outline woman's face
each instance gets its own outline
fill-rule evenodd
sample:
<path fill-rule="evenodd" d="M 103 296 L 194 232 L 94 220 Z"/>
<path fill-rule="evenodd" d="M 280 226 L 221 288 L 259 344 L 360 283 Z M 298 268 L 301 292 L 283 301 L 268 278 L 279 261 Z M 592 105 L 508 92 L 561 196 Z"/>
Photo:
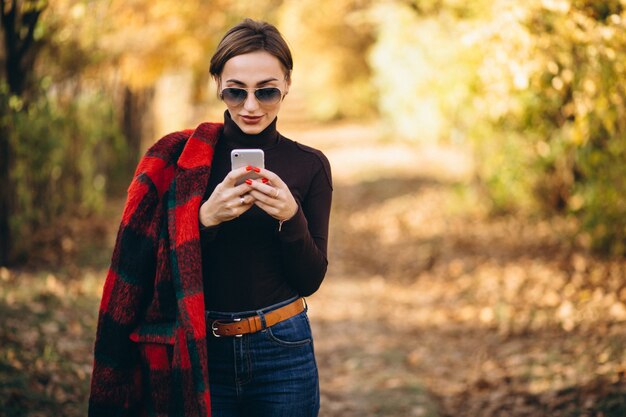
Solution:
<path fill-rule="evenodd" d="M 266 51 L 258 51 L 236 56 L 228 60 L 225 65 L 218 81 L 218 88 L 220 92 L 225 88 L 231 87 L 246 88 L 275 87 L 279 88 L 284 96 L 288 91 L 290 82 L 285 79 L 286 75 L 278 59 Z M 248 94 L 245 100 L 239 105 L 231 105 L 226 103 L 229 112 L 232 119 L 245 134 L 257 134 L 263 131 L 275 118 L 279 111 L 282 99 L 275 104 L 261 104 L 254 95 L 254 90 L 248 90 Z"/>

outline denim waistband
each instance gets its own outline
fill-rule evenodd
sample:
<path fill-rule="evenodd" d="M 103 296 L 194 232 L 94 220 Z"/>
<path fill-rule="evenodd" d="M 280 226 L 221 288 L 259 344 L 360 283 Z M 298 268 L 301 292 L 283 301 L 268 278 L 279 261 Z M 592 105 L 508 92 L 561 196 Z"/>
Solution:
<path fill-rule="evenodd" d="M 294 296 L 284 301 L 256 310 L 245 311 L 239 312 L 227 312 L 211 311 L 209 310 L 205 311 L 205 317 L 212 319 L 226 319 L 231 320 L 239 318 L 243 318 L 261 314 L 262 313 L 267 313 L 291 303 L 300 298 L 300 296 Z"/>

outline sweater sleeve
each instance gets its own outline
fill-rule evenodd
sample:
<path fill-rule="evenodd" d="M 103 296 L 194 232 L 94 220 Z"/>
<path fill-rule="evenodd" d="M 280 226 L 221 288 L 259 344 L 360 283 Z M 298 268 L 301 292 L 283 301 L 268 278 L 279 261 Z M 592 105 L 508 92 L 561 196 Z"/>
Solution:
<path fill-rule="evenodd" d="M 283 267 L 290 284 L 298 291 L 301 296 L 308 296 L 317 291 L 325 276 L 328 264 L 327 255 L 329 220 L 332 197 L 332 182 L 329 162 L 323 154 L 318 153 L 321 163 L 318 170 L 314 173 L 309 191 L 293 217 L 281 225 L 279 233 L 283 254 Z"/>
<path fill-rule="evenodd" d="M 159 222 L 157 218 L 159 199 L 156 187 L 145 174 L 139 174 L 131 183 L 114 249 L 110 268 L 105 281 L 99 314 L 94 352 L 94 363 L 88 413 L 89 417 L 123 417 L 135 415 L 134 409 L 140 398 L 140 382 L 138 370 L 138 353 L 136 344 L 129 339 L 129 335 L 138 323 L 145 308 L 152 289 L 156 266 L 156 251 Z"/>

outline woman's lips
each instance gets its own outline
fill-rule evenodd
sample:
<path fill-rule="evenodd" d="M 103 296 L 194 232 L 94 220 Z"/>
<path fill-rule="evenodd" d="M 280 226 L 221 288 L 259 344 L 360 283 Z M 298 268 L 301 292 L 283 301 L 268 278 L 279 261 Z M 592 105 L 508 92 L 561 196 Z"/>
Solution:
<path fill-rule="evenodd" d="M 257 124 L 262 118 L 262 116 L 241 116 L 242 120 L 247 124 Z"/>

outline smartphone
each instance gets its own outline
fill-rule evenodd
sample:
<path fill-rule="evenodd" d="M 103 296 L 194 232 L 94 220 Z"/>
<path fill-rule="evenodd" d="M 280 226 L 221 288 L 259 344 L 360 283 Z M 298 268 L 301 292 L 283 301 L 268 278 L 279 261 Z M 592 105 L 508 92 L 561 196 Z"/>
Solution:
<path fill-rule="evenodd" d="M 251 166 L 260 168 L 264 168 L 264 151 L 261 149 L 235 149 L 231 151 L 231 170 L 247 166 Z M 237 181 L 236 186 L 242 183 L 247 179 L 254 179 L 262 177 L 258 173 L 251 171 Z"/>

